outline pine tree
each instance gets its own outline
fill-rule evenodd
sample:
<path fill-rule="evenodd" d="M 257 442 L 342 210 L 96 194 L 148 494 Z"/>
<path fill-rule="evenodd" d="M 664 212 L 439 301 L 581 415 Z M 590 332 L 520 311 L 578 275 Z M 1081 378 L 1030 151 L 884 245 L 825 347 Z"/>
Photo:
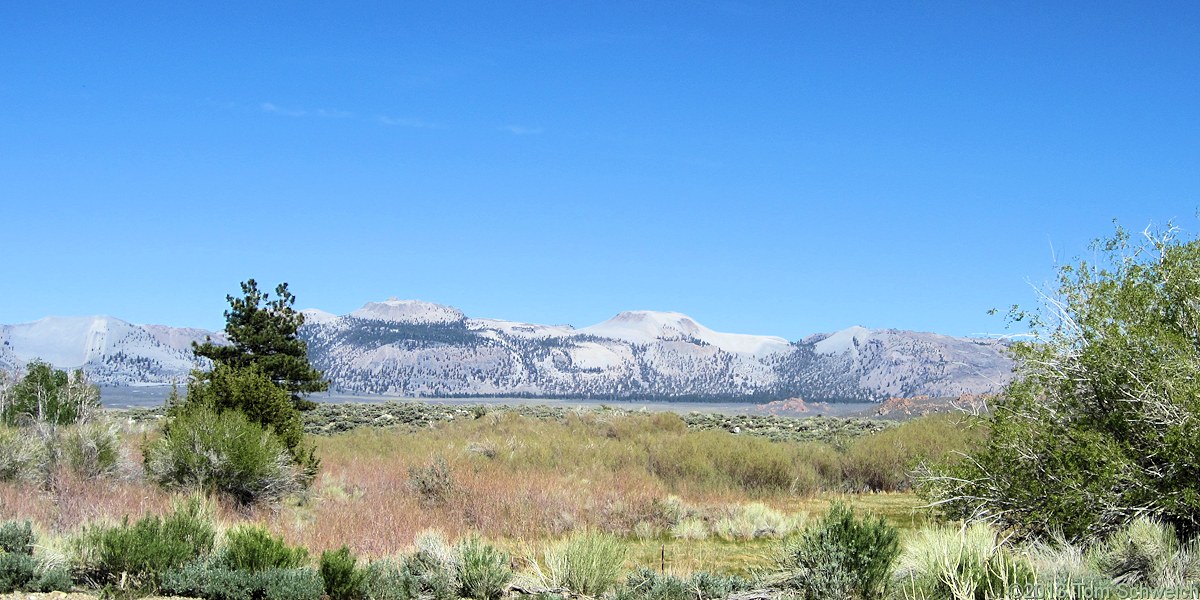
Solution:
<path fill-rule="evenodd" d="M 217 364 L 239 369 L 255 366 L 276 385 L 290 394 L 292 403 L 301 410 L 312 409 L 316 404 L 303 398 L 302 394 L 325 391 L 329 385 L 321 372 L 313 368 L 308 359 L 306 343 L 298 337 L 298 329 L 304 322 L 304 315 L 293 308 L 295 296 L 288 291 L 287 283 L 278 284 L 273 300 L 268 292 L 260 292 L 254 279 L 241 283 L 242 297 L 226 296 L 231 308 L 224 313 L 226 320 L 225 332 L 231 345 L 217 345 L 209 339 L 203 344 L 193 343 L 193 352 L 198 356 L 208 358 Z"/>

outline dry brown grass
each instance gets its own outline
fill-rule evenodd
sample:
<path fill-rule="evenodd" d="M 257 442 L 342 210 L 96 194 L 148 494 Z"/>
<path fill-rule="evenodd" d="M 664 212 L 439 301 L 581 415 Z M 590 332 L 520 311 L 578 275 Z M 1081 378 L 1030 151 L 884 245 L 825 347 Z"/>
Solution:
<path fill-rule="evenodd" d="M 564 420 L 546 420 L 492 412 L 478 419 L 466 419 L 415 432 L 366 428 L 316 440 L 323 470 L 308 492 L 279 506 L 242 509 L 222 503 L 218 518 L 225 525 L 254 521 L 315 554 L 346 545 L 362 557 L 383 557 L 408 552 L 419 533 L 434 528 L 453 541 L 475 532 L 510 549 L 532 548 L 582 527 L 634 538 L 635 529 L 662 533 L 639 542 L 631 558 L 636 566 L 654 566 L 664 544 L 675 569 L 683 571 L 726 567 L 742 570 L 764 563 L 770 540 L 730 543 L 712 539 L 697 543 L 670 539 L 672 511 L 663 500 L 673 495 L 702 514 L 722 514 L 725 508 L 753 500 L 790 514 L 823 513 L 832 495 L 818 491 L 836 484 L 838 453 L 823 444 L 774 442 L 716 431 L 690 432 L 675 415 L 572 415 Z M 127 463 L 119 476 L 89 480 L 62 472 L 48 491 L 25 484 L 0 483 L 0 519 L 33 519 L 42 530 L 66 535 L 88 522 L 169 511 L 172 497 L 138 477 L 139 446 L 152 431 L 125 431 Z M 919 503 L 912 495 L 846 496 L 851 504 L 890 516 L 902 526 L 923 523 L 928 514 L 910 509 Z M 410 486 L 411 474 L 433 466 L 439 458 L 448 466 L 451 484 L 436 498 L 425 497 Z"/>

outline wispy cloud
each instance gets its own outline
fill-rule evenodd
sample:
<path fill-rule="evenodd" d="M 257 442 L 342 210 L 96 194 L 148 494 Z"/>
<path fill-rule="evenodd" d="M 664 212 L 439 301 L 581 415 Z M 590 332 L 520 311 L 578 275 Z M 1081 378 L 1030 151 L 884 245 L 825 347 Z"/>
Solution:
<path fill-rule="evenodd" d="M 502 129 L 514 135 L 540 135 L 545 131 L 540 127 L 531 127 L 519 125 L 508 125 L 502 128 Z"/>
<path fill-rule="evenodd" d="M 343 118 L 350 118 L 354 116 L 353 113 L 336 109 L 328 109 L 324 108 L 311 110 L 302 108 L 288 107 L 282 107 L 270 102 L 264 102 L 260 104 L 261 110 L 268 113 L 291 117 Z"/>
<path fill-rule="evenodd" d="M 401 118 L 391 117 L 384 115 L 379 115 L 376 120 L 381 124 L 389 126 L 412 128 L 438 128 L 437 124 L 414 118 Z"/>

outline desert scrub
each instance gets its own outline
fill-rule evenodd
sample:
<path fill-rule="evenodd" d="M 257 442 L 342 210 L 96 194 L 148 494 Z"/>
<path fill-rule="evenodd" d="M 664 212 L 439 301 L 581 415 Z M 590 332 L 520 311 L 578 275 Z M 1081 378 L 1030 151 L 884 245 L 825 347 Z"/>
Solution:
<path fill-rule="evenodd" d="M 40 473 L 43 467 L 49 461 L 48 446 L 31 432 L 31 428 L 22 428 L 0 425 L 0 481 L 36 481 L 40 479 Z"/>
<path fill-rule="evenodd" d="M 505 592 L 514 574 L 510 565 L 510 557 L 476 536 L 470 536 L 458 546 L 458 579 L 460 583 L 460 595 L 475 600 L 498 600 Z"/>
<path fill-rule="evenodd" d="M 403 569 L 405 577 L 403 584 L 412 588 L 413 594 L 409 597 L 427 596 L 437 600 L 455 600 L 463 587 L 459 580 L 459 553 L 447 543 L 441 533 L 432 530 L 419 533 L 414 543 L 416 550 L 412 555 L 406 558 Z"/>
<path fill-rule="evenodd" d="M 698 572 L 686 579 L 671 574 L 659 573 L 643 568 L 635 571 L 628 576 L 624 586 L 615 593 L 616 600 L 715 600 L 727 597 L 736 592 L 749 590 L 752 586 L 748 580 L 737 576 L 718 575 L 706 572 Z"/>
<path fill-rule="evenodd" d="M 333 600 L 359 600 L 362 596 L 362 588 L 366 573 L 357 567 L 357 559 L 345 545 L 338 549 L 321 553 L 319 571 L 324 584 L 325 593 Z"/>
<path fill-rule="evenodd" d="M 808 528 L 795 540 L 786 544 L 780 566 L 784 574 L 784 584 L 795 589 L 807 600 L 823 600 L 827 598 L 845 598 L 864 599 L 881 597 L 887 589 L 891 566 L 899 552 L 898 532 L 881 518 L 871 517 L 859 519 L 842 503 L 834 503 L 826 515 Z"/>
<path fill-rule="evenodd" d="M 97 525 L 85 529 L 76 540 L 76 561 L 94 582 L 100 584 L 119 584 L 125 588 L 152 590 L 156 587 L 162 574 L 209 555 L 214 546 L 215 530 L 210 511 L 201 500 L 194 496 L 176 504 L 174 512 L 162 518 L 150 514 L 130 525 L 127 516 L 120 525 L 111 526 Z"/>
<path fill-rule="evenodd" d="M 7 521 L 0 525 L 0 552 L 32 555 L 36 540 L 31 521 L 27 520 L 22 522 L 14 521 Z"/>
<path fill-rule="evenodd" d="M 907 539 L 893 576 L 903 597 L 910 600 L 969 600 L 989 598 L 1005 598 L 1015 586 L 1023 587 L 1034 580 L 1033 571 L 1024 558 L 1015 554 L 1003 545 L 992 528 L 985 523 L 975 523 L 963 529 L 936 527 L 922 529 Z"/>
<path fill-rule="evenodd" d="M 432 460 L 426 467 L 410 467 L 408 474 L 408 487 L 418 498 L 423 506 L 438 506 L 447 504 L 455 493 L 456 485 L 451 469 L 444 457 L 439 455 Z"/>
<path fill-rule="evenodd" d="M 264 571 L 270 569 L 294 569 L 306 565 L 308 561 L 308 551 L 302 547 L 291 547 L 280 537 L 273 536 L 264 528 L 254 525 L 241 525 L 230 530 L 226 533 L 224 545 L 219 555 L 219 563 L 229 569 L 243 571 Z"/>
<path fill-rule="evenodd" d="M 268 569 L 260 571 L 243 571 L 207 564 L 202 561 L 164 572 L 159 589 L 161 594 L 210 600 L 320 600 L 324 593 L 323 581 L 318 573 L 311 569 Z"/>
<path fill-rule="evenodd" d="M 205 405 L 193 405 L 178 411 L 164 428 L 163 436 L 144 447 L 146 478 L 168 489 L 215 491 L 226 494 L 241 504 L 278 500 L 288 493 L 301 489 L 302 477 L 294 464 L 288 449 L 275 434 L 250 421 L 244 414 L 236 410 L 217 411 Z"/>
<path fill-rule="evenodd" d="M 120 453 L 120 442 L 115 424 L 104 418 L 87 423 L 75 425 L 66 429 L 62 438 L 62 452 L 67 466 L 77 474 L 87 477 L 96 477 L 111 474 L 116 470 Z"/>
<path fill-rule="evenodd" d="M 782 538 L 793 532 L 797 526 L 797 519 L 786 515 L 761 503 L 755 502 L 744 505 L 727 507 L 724 515 L 713 522 L 711 531 L 721 538 L 730 541 L 743 541 L 761 538 Z"/>

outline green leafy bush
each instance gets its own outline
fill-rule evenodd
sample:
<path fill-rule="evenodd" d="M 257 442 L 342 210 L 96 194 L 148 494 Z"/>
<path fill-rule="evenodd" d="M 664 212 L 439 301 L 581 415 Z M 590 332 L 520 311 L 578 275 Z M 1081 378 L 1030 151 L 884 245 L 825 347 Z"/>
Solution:
<path fill-rule="evenodd" d="M 285 447 L 290 457 L 301 470 L 311 476 L 315 474 L 319 466 L 312 447 L 305 443 L 302 419 L 287 391 L 276 385 L 256 364 L 238 368 L 219 364 L 189 385 L 186 400 L 169 411 L 168 417 L 175 417 L 177 413 L 185 412 L 200 404 L 221 413 L 232 411 L 245 415 L 248 420 L 273 433 Z"/>
<path fill-rule="evenodd" d="M 220 555 L 220 563 L 233 570 L 250 571 L 264 571 L 270 569 L 294 569 L 305 565 L 308 560 L 308 551 L 302 547 L 289 547 L 281 537 L 275 537 L 262 527 L 251 525 L 247 525 L 234 528 L 227 532 L 224 547 Z"/>
<path fill-rule="evenodd" d="M 553 587 L 562 587 L 574 593 L 591 596 L 599 596 L 612 588 L 618 580 L 626 555 L 626 548 L 620 540 L 607 534 L 585 531 L 576 533 L 547 549 L 544 554 L 544 566 Z"/>
<path fill-rule="evenodd" d="M 414 575 L 402 565 L 390 560 L 385 559 L 371 562 L 364 570 L 364 577 L 362 585 L 363 596 L 369 600 L 411 600 L 418 597 L 421 592 L 420 583 Z M 430 597 L 438 597 L 431 594 Z"/>
<path fill-rule="evenodd" d="M 461 586 L 460 593 L 463 597 L 478 600 L 496 600 L 504 594 L 513 575 L 509 556 L 486 543 L 476 536 L 472 536 L 460 544 L 458 551 L 458 578 Z"/>
<path fill-rule="evenodd" d="M 36 540 L 31 521 L 27 520 L 22 522 L 14 521 L 7 521 L 0 525 L 0 552 L 32 555 Z"/>
<path fill-rule="evenodd" d="M 163 436 L 144 448 L 146 470 L 148 478 L 169 489 L 192 489 L 217 491 L 228 495 L 241 504 L 278 500 L 284 495 L 300 488 L 300 478 L 286 448 L 274 434 L 249 421 L 243 413 L 233 410 L 218 412 L 204 404 L 194 404 L 176 412 L 164 428 Z"/>
<path fill-rule="evenodd" d="M 164 594 L 213 600 L 319 600 L 324 593 L 323 581 L 318 573 L 311 569 L 268 569 L 260 571 L 241 571 L 210 565 L 200 561 L 164 573 L 159 591 Z"/>
<path fill-rule="evenodd" d="M 849 507 L 836 502 L 826 515 L 803 532 L 796 541 L 786 544 L 781 566 L 787 576 L 788 585 L 800 591 L 805 598 L 812 600 L 831 598 L 850 598 L 863 599 L 880 597 L 886 589 L 891 566 L 899 552 L 898 532 L 881 518 L 856 519 Z"/>
<path fill-rule="evenodd" d="M 55 592 L 68 592 L 72 590 L 74 585 L 71 575 L 68 569 L 60 566 L 56 567 L 48 567 L 45 565 L 41 565 L 40 571 L 34 581 L 28 586 L 28 591 L 44 593 Z"/>
<path fill-rule="evenodd" d="M 0 553 L 0 593 L 9 593 L 26 589 L 35 579 L 37 563 L 31 555 L 23 553 Z"/>
<path fill-rule="evenodd" d="M 750 582 L 740 577 L 719 575 L 706 572 L 696 572 L 688 580 L 669 574 L 661 574 L 649 569 L 642 568 L 630 574 L 624 587 L 617 591 L 616 600 L 715 600 L 727 597 L 733 593 L 750 589 Z"/>
<path fill-rule="evenodd" d="M 984 523 L 975 523 L 964 529 L 929 528 L 921 530 L 907 540 L 896 570 L 895 579 L 904 597 L 914 600 L 981 600 L 989 598 L 1007 598 L 1015 587 L 1033 582 L 1033 571 L 1024 560 L 1016 556 L 1000 543 L 993 529 Z"/>
<path fill-rule="evenodd" d="M 1148 514 L 1172 526 L 1183 538 L 1200 535 L 1200 495 L 1195 488 L 1200 476 L 1199 446 L 1200 378 L 1195 377 L 1200 360 L 1200 239 L 1182 240 L 1171 227 L 1163 233 L 1147 229 L 1137 242 L 1120 227 L 1113 237 L 1094 244 L 1094 259 L 1060 266 L 1057 289 L 1044 291 L 1041 310 L 1021 311 L 1016 306 L 1010 316 L 1033 334 L 1033 340 L 1014 344 L 1010 351 L 1017 361 L 1016 376 L 986 419 L 990 433 L 985 444 L 968 459 L 930 479 L 927 491 L 953 519 L 991 520 L 1022 537 L 1045 538 L 1058 531 L 1070 541 L 1101 541 L 1136 515 Z"/>
<path fill-rule="evenodd" d="M 356 566 L 357 560 L 345 545 L 334 551 L 324 551 L 320 558 L 320 574 L 323 581 L 326 594 L 333 600 L 356 600 L 362 596 L 362 585 L 366 574 Z"/>
<path fill-rule="evenodd" d="M 194 497 L 176 505 L 174 512 L 163 518 L 149 514 L 131 525 L 127 518 L 118 526 L 97 526 L 85 530 L 76 543 L 81 564 L 98 583 L 121 583 L 135 589 L 153 589 L 164 572 L 187 564 L 208 555 L 213 550 L 215 531 L 211 517 L 200 500 Z"/>
<path fill-rule="evenodd" d="M 100 408 L 99 389 L 88 382 L 82 371 L 77 370 L 71 373 L 55 369 L 48 363 L 35 360 L 26 365 L 26 374 L 12 388 L 9 399 L 0 413 L 0 420 L 9 425 L 22 425 L 34 423 L 46 423 L 54 425 L 66 425 L 85 419 Z"/>

